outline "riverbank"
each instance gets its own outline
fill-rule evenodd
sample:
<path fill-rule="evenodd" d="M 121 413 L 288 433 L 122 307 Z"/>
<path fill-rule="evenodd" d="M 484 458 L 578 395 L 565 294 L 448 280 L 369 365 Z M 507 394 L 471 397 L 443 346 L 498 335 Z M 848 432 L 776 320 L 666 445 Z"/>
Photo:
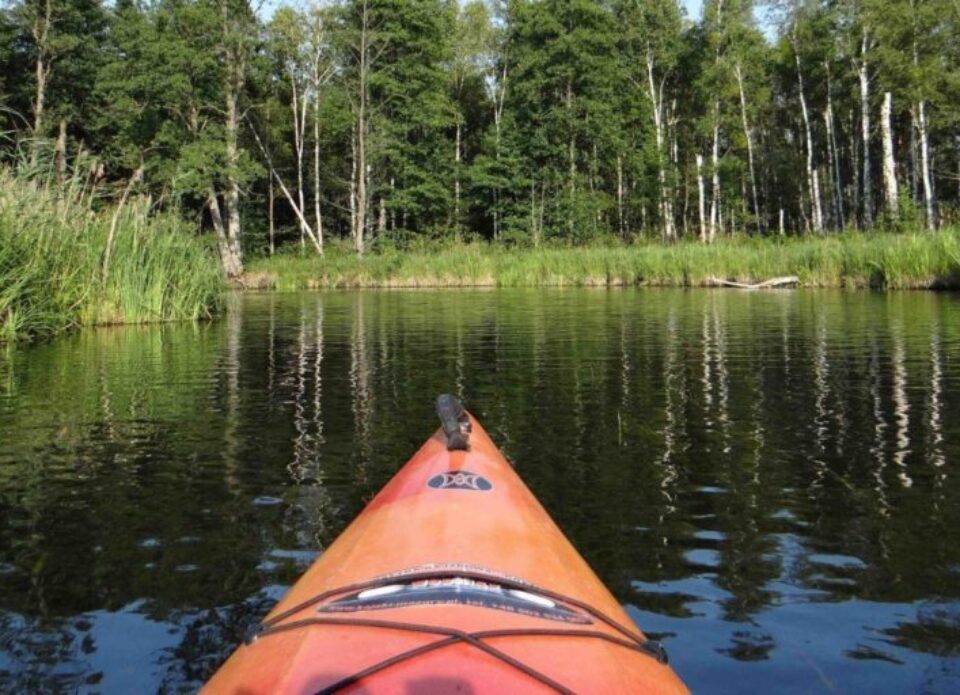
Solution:
<path fill-rule="evenodd" d="M 0 342 L 54 334 L 79 326 L 128 323 L 141 323 L 208 318 L 218 311 L 222 298 L 223 283 L 215 253 L 177 216 L 173 214 L 148 215 L 136 201 L 118 211 L 114 206 L 96 206 L 95 193 L 78 181 L 55 185 L 47 179 L 18 177 L 8 169 L 0 167 Z"/>
<path fill-rule="evenodd" d="M 443 246 L 431 251 L 371 253 L 362 257 L 334 248 L 322 258 L 310 254 L 284 253 L 250 262 L 242 283 L 245 288 L 290 291 L 300 289 L 501 286 L 619 286 L 623 285 L 697 287 L 713 285 L 712 277 L 750 283 L 778 276 L 797 275 L 802 286 L 895 289 L 960 289 L 960 228 L 950 228 L 937 233 L 852 233 L 819 237 L 760 239 L 726 239 L 708 246 L 692 241 L 668 246 L 652 243 L 608 247 L 517 249 L 505 249 L 482 243 Z"/>

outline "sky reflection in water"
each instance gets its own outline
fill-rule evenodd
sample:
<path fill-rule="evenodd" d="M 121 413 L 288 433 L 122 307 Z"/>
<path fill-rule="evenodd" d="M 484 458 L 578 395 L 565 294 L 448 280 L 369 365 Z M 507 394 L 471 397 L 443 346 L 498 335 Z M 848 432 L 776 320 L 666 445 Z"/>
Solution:
<path fill-rule="evenodd" d="M 227 319 L 210 325 L 97 330 L 0 355 L 0 691 L 176 692 L 194 689 L 436 426 L 430 404 L 436 393 L 450 389 L 462 395 L 554 517 L 646 631 L 665 641 L 678 672 L 699 692 L 960 692 L 960 417 L 960 299 L 953 295 L 816 292 L 515 290 L 238 296 Z"/>

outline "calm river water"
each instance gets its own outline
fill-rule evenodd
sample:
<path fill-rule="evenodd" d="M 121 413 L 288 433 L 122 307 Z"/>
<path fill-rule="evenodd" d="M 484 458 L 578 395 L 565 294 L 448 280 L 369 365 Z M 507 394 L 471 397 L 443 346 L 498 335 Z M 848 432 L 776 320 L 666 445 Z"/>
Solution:
<path fill-rule="evenodd" d="M 665 641 L 677 670 L 697 693 L 960 692 L 960 296 L 923 293 L 774 292 L 619 290 L 413 291 L 238 296 L 227 318 L 211 324 L 95 330 L 0 354 L 0 692 L 177 692 L 194 690 L 302 571 L 435 428 L 432 400 L 442 390 L 460 394 L 553 516 L 646 632 Z"/>

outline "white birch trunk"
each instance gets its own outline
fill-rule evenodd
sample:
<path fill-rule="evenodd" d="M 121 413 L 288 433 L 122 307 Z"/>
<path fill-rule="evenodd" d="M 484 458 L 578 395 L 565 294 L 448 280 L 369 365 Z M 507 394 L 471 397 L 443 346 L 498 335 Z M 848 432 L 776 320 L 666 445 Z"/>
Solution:
<path fill-rule="evenodd" d="M 794 50 L 798 81 L 798 92 L 805 132 L 806 148 L 806 171 L 811 200 L 811 213 L 813 224 L 813 228 L 816 233 L 823 233 L 823 222 L 818 173 L 815 169 L 813 161 L 814 155 L 812 134 L 805 94 L 799 54 L 796 45 Z"/>
<path fill-rule="evenodd" d="M 624 212 L 623 200 L 624 196 L 623 177 L 623 166 L 622 155 L 617 155 L 617 202 L 618 224 L 618 232 L 621 237 L 625 237 Z"/>
<path fill-rule="evenodd" d="M 885 92 L 881 112 L 881 121 L 883 158 L 882 171 L 884 187 L 884 197 L 889 218 L 896 220 L 899 214 L 898 185 L 896 174 L 895 157 L 892 130 L 892 96 L 891 92 Z"/>
<path fill-rule="evenodd" d="M 455 240 L 459 242 L 461 239 L 461 215 L 460 210 L 461 188 L 460 172 L 462 157 L 461 149 L 462 127 L 458 113 L 457 118 L 455 137 L 455 162 L 454 201 L 454 228 Z"/>
<path fill-rule="evenodd" d="M 269 251 L 271 257 L 275 252 L 275 217 L 274 213 L 275 199 L 275 191 L 273 177 L 268 177 L 268 229 Z"/>
<path fill-rule="evenodd" d="M 937 227 L 937 215 L 930 162 L 928 128 L 925 111 L 926 101 L 921 99 L 917 104 L 918 120 L 918 129 L 920 150 L 921 176 L 924 194 L 924 203 L 926 224 L 929 231 L 934 231 Z"/>
<path fill-rule="evenodd" d="M 665 241 L 673 241 L 677 238 L 673 218 L 672 195 L 668 192 L 665 168 L 664 131 L 663 85 L 657 86 L 654 77 L 655 62 L 652 50 L 648 47 L 646 55 L 646 62 L 648 82 L 648 93 L 651 103 L 657 150 L 659 210 L 662 222 L 662 231 Z"/>
<path fill-rule="evenodd" d="M 357 125 L 357 139 L 355 168 L 356 172 L 356 222 L 354 232 L 354 251 L 361 256 L 365 249 L 365 235 L 367 224 L 367 186 L 368 180 L 367 145 L 368 125 L 367 121 L 368 81 L 370 65 L 369 7 L 364 1 L 362 13 L 361 35 L 360 40 L 359 101 Z"/>
<path fill-rule="evenodd" d="M 719 155 L 719 102 L 715 102 L 714 109 L 714 118 L 711 157 L 712 174 L 711 179 L 711 202 L 709 224 L 709 241 L 713 242 L 716 237 L 718 224 L 722 225 L 720 206 L 721 201 L 720 196 Z"/>
<path fill-rule="evenodd" d="M 832 173 L 832 183 L 834 207 L 839 231 L 843 231 L 846 226 L 846 222 L 844 206 L 844 193 L 838 146 L 837 145 L 833 106 L 832 105 L 832 87 L 830 79 L 829 64 L 825 65 L 827 74 L 827 105 L 824 114 Z"/>
<path fill-rule="evenodd" d="M 864 226 L 869 229 L 873 224 L 873 202 L 870 157 L 870 110 L 869 106 L 870 80 L 868 70 L 867 54 L 871 46 L 866 28 L 864 28 L 862 34 L 860 59 L 856 67 L 860 86 L 861 117 L 862 157 L 862 198 Z"/>
<path fill-rule="evenodd" d="M 740 99 L 742 124 L 747 146 L 749 172 L 750 176 L 752 197 L 753 213 L 756 217 L 758 230 L 762 230 L 761 221 L 761 214 L 758 203 L 757 186 L 755 172 L 752 132 L 748 122 L 745 92 L 742 74 L 741 66 L 738 61 L 735 67 L 735 72 L 737 79 Z"/>
<path fill-rule="evenodd" d="M 705 190 L 703 174 L 703 157 L 699 152 L 696 156 L 697 182 L 698 190 L 698 207 L 700 236 L 701 242 L 708 243 L 708 235 L 705 216 Z"/>

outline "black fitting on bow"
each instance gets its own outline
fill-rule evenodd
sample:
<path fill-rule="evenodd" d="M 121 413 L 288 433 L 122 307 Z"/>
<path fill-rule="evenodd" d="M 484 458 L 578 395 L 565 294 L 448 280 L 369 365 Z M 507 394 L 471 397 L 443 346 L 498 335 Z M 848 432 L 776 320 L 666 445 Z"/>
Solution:
<path fill-rule="evenodd" d="M 469 449 L 467 435 L 469 431 L 469 421 L 461 404 L 455 397 L 449 394 L 441 394 L 436 401 L 436 407 L 443 431 L 447 439 L 447 449 L 451 451 Z"/>

